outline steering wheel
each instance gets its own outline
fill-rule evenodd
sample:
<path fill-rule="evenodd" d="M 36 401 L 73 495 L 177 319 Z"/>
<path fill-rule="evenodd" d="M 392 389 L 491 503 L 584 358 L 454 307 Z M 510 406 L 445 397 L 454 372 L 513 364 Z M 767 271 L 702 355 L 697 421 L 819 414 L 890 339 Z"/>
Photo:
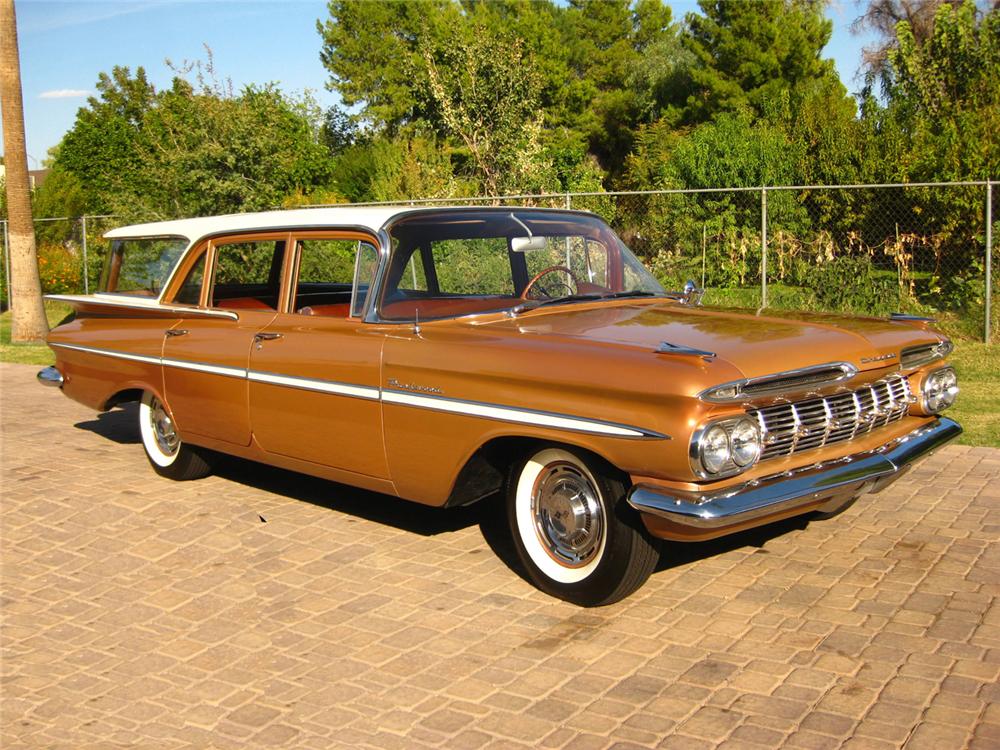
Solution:
<path fill-rule="evenodd" d="M 575 294 L 577 290 L 572 287 L 565 281 L 550 281 L 543 285 L 539 283 L 542 278 L 547 275 L 554 272 L 562 272 L 567 274 L 577 288 L 579 287 L 579 282 L 571 270 L 571 269 L 563 265 L 553 265 L 542 270 L 532 277 L 519 297 L 523 300 L 529 299 L 529 293 L 537 286 L 539 290 L 548 298 L 552 298 L 563 296 L 562 294 L 553 293 L 553 289 L 548 284 L 553 283 L 565 289 L 567 294 Z"/>

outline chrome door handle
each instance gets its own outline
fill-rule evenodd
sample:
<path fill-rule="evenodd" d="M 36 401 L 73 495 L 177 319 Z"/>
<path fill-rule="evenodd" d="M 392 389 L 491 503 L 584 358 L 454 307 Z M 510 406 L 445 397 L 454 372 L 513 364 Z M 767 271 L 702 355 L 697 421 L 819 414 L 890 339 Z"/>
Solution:
<path fill-rule="evenodd" d="M 174 337 L 187 335 L 190 332 L 186 329 L 169 329 L 165 331 L 166 336 Z"/>
<path fill-rule="evenodd" d="M 254 339 L 256 342 L 267 340 L 274 340 L 278 339 L 283 338 L 283 334 L 279 333 L 271 332 L 264 332 L 255 334 Z"/>

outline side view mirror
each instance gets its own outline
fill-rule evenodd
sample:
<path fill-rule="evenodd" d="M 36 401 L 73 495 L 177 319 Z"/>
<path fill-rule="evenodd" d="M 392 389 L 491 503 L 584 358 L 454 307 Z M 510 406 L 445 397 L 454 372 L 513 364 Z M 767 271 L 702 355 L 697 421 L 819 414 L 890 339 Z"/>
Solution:
<path fill-rule="evenodd" d="M 682 300 L 684 304 L 693 305 L 700 305 L 705 291 L 706 290 L 698 288 L 693 280 L 689 280 L 684 284 L 683 291 L 683 296 Z"/>

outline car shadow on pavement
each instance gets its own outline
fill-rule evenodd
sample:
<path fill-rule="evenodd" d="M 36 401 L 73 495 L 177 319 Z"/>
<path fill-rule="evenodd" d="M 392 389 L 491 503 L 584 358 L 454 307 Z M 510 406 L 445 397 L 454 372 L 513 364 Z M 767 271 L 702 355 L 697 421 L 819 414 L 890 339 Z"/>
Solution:
<path fill-rule="evenodd" d="M 711 540 L 692 542 L 663 542 L 660 561 L 655 570 L 659 572 L 740 549 L 751 548 L 758 554 L 770 554 L 764 547 L 767 542 L 790 532 L 806 528 L 812 516 L 807 514 L 778 521 Z"/>
<path fill-rule="evenodd" d="M 119 444 L 141 444 L 138 428 L 138 403 L 126 403 L 119 407 L 105 412 L 98 413 L 94 419 L 75 423 L 74 428 L 90 431 Z"/>
<path fill-rule="evenodd" d="M 476 506 L 443 510 L 400 499 L 396 497 L 366 490 L 231 456 L 220 456 L 214 474 L 220 478 L 381 524 L 426 536 L 455 531 L 477 524 Z"/>
<path fill-rule="evenodd" d="M 231 456 L 217 454 L 218 462 L 214 473 L 220 478 L 423 536 L 430 536 L 478 526 L 485 542 L 504 564 L 523 579 L 528 580 L 509 533 L 502 494 L 498 493 L 469 506 L 446 509 L 436 508 Z M 765 544 L 772 539 L 807 526 L 812 516 L 807 515 L 787 519 L 712 540 L 697 542 L 664 542 L 656 573 L 743 548 L 753 548 L 766 555 Z M 119 444 L 141 444 L 137 426 L 137 404 L 130 403 L 99 415 L 94 419 L 74 424 L 76 428 L 90 431 Z"/>

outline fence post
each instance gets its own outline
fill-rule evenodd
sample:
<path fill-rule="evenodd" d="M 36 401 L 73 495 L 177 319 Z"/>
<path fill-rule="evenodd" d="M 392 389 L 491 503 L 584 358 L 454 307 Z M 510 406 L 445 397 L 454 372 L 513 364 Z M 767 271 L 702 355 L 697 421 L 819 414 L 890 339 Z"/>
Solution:
<path fill-rule="evenodd" d="M 8 224 L 8 220 L 3 220 L 3 241 L 6 287 L 8 303 L 8 309 L 12 311 L 13 305 L 13 300 L 10 270 L 9 239 Z"/>
<path fill-rule="evenodd" d="M 761 262 L 761 308 L 767 307 L 768 301 L 767 278 L 767 250 L 768 246 L 767 233 L 767 194 L 766 187 L 761 187 L 761 210 L 762 214 L 761 223 L 761 233 L 762 231 L 761 246 L 762 253 Z"/>
<path fill-rule="evenodd" d="M 993 183 L 987 180 L 986 191 L 986 201 L 985 268 L 985 309 L 984 340 L 988 345 L 991 341 L 991 307 L 992 285 L 992 193 Z"/>
<path fill-rule="evenodd" d="M 87 252 L 88 254 L 87 241 L 87 217 L 85 215 L 81 217 L 82 233 L 82 246 L 83 270 L 84 294 L 89 294 L 89 270 Z"/>
<path fill-rule="evenodd" d="M 565 208 L 567 209 L 571 209 L 572 207 L 572 197 L 568 192 L 565 196 Z"/>

